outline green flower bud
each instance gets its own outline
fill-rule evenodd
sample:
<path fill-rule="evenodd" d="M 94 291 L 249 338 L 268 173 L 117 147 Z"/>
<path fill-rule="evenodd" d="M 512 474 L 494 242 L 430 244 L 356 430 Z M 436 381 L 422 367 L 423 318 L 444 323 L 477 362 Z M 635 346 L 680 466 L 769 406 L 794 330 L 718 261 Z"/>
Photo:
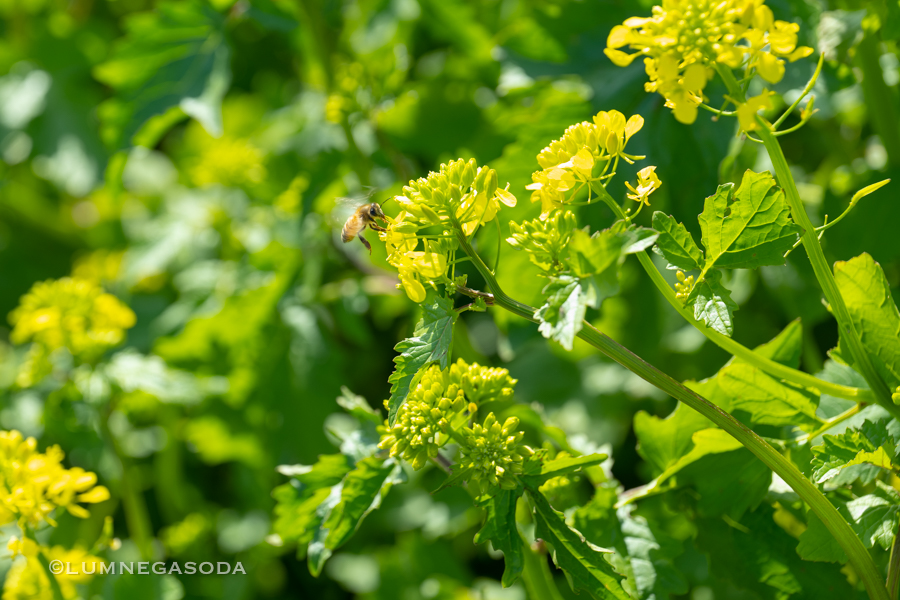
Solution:
<path fill-rule="evenodd" d="M 499 487 L 503 489 L 513 489 L 519 484 L 515 476 L 523 471 L 524 457 L 530 449 L 520 443 L 522 432 L 518 432 L 514 435 L 505 435 L 503 430 L 508 426 L 511 432 L 518 423 L 518 418 L 510 417 L 501 427 L 494 414 L 490 413 L 481 425 L 477 424 L 461 430 L 466 441 L 461 447 L 460 467 L 464 469 L 472 469 L 469 482 L 479 494 L 488 492 L 491 487 Z"/>

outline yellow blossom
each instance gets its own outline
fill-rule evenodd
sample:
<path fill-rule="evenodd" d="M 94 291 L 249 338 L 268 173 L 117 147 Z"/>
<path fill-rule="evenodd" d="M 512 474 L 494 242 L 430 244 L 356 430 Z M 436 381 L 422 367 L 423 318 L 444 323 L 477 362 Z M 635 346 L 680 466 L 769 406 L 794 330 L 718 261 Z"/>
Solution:
<path fill-rule="evenodd" d="M 613 28 L 608 38 L 606 54 L 615 65 L 626 66 L 638 56 L 644 56 L 645 68 L 650 80 L 645 87 L 647 91 L 661 94 L 680 122 L 691 123 L 696 119 L 697 109 L 703 98 L 703 92 L 718 63 L 730 68 L 738 68 L 745 62 L 771 84 L 780 81 L 784 73 L 784 59 L 792 61 L 811 55 L 812 48 L 797 46 L 798 25 L 774 19 L 771 9 L 764 5 L 764 0 L 663 0 L 661 6 L 653 6 L 651 18 L 634 17 Z M 637 52 L 629 54 L 621 49 L 627 47 Z"/>
<path fill-rule="evenodd" d="M 226 136 L 218 139 L 210 139 L 203 148 L 200 155 L 190 171 L 191 178 L 195 185 L 202 186 L 217 184 L 229 186 L 241 186 L 258 184 L 267 176 L 263 152 L 247 139 Z"/>
<path fill-rule="evenodd" d="M 630 163 L 643 157 L 633 156 L 625 152 L 626 145 L 633 135 L 643 127 L 644 119 L 638 114 L 627 119 L 619 111 L 602 111 L 593 117 L 593 122 L 581 122 L 567 128 L 562 137 L 553 141 L 538 154 L 537 161 L 543 170 L 532 173 L 532 183 L 525 188 L 532 191 L 531 200 L 542 204 L 541 218 L 545 218 L 556 209 L 564 205 L 579 190 L 592 182 L 604 179 L 619 157 Z"/>
<path fill-rule="evenodd" d="M 388 262 L 399 270 L 400 286 L 414 302 L 422 302 L 425 298 L 427 285 L 449 282 L 447 270 L 458 244 L 457 231 L 469 238 L 482 225 L 495 219 L 502 204 L 512 207 L 516 205 L 516 198 L 507 188 L 500 189 L 496 171 L 485 166 L 479 167 L 473 159 L 468 161 L 460 159 L 441 165 L 440 170 L 413 181 L 403 188 L 403 194 L 392 199 L 402 209 L 396 218 L 388 217 L 386 230 L 379 233 L 379 238 L 385 242 Z"/>
<path fill-rule="evenodd" d="M 136 320 L 134 312 L 113 295 L 103 292 L 102 288 L 93 281 L 69 278 L 36 283 L 22 298 L 19 305 L 9 316 L 13 328 L 9 339 L 18 344 L 33 342 L 32 351 L 29 356 L 30 366 L 20 375 L 19 384 L 24 386 L 32 384 L 48 371 L 48 357 L 55 350 L 66 348 L 78 362 L 94 360 L 107 350 L 118 345 L 124 340 L 125 330 L 132 327 Z"/>
<path fill-rule="evenodd" d="M 55 525 L 51 515 L 57 508 L 65 508 L 75 516 L 86 518 L 90 513 L 77 503 L 97 503 L 109 499 L 109 492 L 105 487 L 96 485 L 97 479 L 95 474 L 76 467 L 67 469 L 61 465 L 64 455 L 59 446 L 50 446 L 44 454 L 37 451 L 37 441 L 33 438 L 25 438 L 17 431 L 0 431 L 0 525 L 18 520 L 21 525 L 37 526 L 42 521 Z"/>
<path fill-rule="evenodd" d="M 27 558 L 16 561 L 7 573 L 3 588 L 2 600 L 54 600 L 54 595 L 46 571 L 37 557 L 37 548 L 35 544 L 35 551 L 32 555 L 25 554 Z M 106 563 L 101 559 L 80 548 L 68 549 L 58 546 L 39 549 L 49 561 L 60 561 L 69 568 L 54 576 L 64 599 L 71 600 L 80 597 L 76 585 L 88 584 L 95 574 L 100 572 L 99 565 Z"/>
<path fill-rule="evenodd" d="M 650 206 L 648 196 L 661 186 L 661 182 L 655 172 L 656 166 L 649 166 L 642 169 L 638 173 L 638 184 L 636 188 L 627 182 L 625 184 L 632 193 L 627 195 L 628 198 L 640 203 Z"/>
<path fill-rule="evenodd" d="M 770 97 L 773 93 L 765 89 L 760 95 L 748 99 L 745 103 L 737 107 L 737 115 L 742 129 L 747 132 L 758 129 L 759 125 L 756 116 L 757 112 L 762 109 L 772 108 L 772 103 Z"/>

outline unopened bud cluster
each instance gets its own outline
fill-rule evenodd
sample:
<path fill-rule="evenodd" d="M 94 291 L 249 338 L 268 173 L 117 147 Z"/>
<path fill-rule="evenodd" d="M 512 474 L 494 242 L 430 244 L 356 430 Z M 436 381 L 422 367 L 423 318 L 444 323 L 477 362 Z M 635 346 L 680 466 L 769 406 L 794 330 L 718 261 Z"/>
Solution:
<path fill-rule="evenodd" d="M 482 423 L 470 423 L 477 413 L 479 406 L 488 402 L 512 398 L 516 380 L 510 377 L 506 369 L 485 367 L 459 360 L 443 371 L 436 364 L 427 368 L 399 411 L 394 425 L 381 427 L 380 449 L 389 450 L 390 456 L 401 457 L 411 463 L 414 469 L 421 469 L 431 459 L 437 456 L 439 449 L 452 440 L 460 445 L 460 468 L 471 470 L 468 481 L 480 493 L 492 486 L 513 487 L 517 484 L 513 476 L 522 472 L 523 460 L 534 453 L 521 443 L 524 433 L 517 430 L 519 420 L 512 416 L 501 425 L 492 412 Z"/>
<path fill-rule="evenodd" d="M 894 394 L 892 394 L 892 399 L 896 404 L 900 404 L 900 386 L 898 386 Z"/>
<path fill-rule="evenodd" d="M 491 487 L 499 487 L 505 489 L 513 489 L 519 484 L 515 476 L 522 473 L 525 459 L 534 453 L 528 446 L 522 444 L 523 432 L 517 430 L 520 420 L 516 417 L 509 417 L 502 425 L 491 412 L 482 425 L 476 424 L 469 428 L 462 429 L 467 443 L 461 447 L 460 469 L 472 470 L 468 482 L 478 495 L 485 493 Z"/>
<path fill-rule="evenodd" d="M 568 210 L 554 211 L 547 219 L 536 219 L 518 224 L 510 221 L 511 236 L 506 241 L 513 247 L 527 252 L 532 263 L 551 275 L 558 275 L 565 267 L 564 260 L 572 233 L 577 227 L 577 220 L 574 213 Z"/>
<path fill-rule="evenodd" d="M 691 293 L 694 283 L 694 277 L 693 275 L 686 277 L 684 271 L 679 271 L 675 274 L 678 280 L 675 284 L 676 298 L 683 302 L 687 300 Z"/>
<path fill-rule="evenodd" d="M 389 262 L 398 269 L 402 288 L 413 301 L 422 302 L 425 297 L 425 286 L 443 280 L 458 244 L 455 230 L 459 230 L 467 236 L 472 235 L 479 225 L 489 222 L 496 217 L 501 202 L 514 207 L 517 199 L 508 190 L 499 188 L 497 172 L 487 167 L 479 167 L 473 158 L 467 161 L 461 159 L 442 164 L 438 172 L 430 172 L 427 177 L 411 181 L 403 189 L 403 195 L 393 198 L 402 210 L 396 218 L 389 218 L 387 231 L 378 234 L 386 244 Z M 419 237 L 428 229 L 428 238 Z"/>

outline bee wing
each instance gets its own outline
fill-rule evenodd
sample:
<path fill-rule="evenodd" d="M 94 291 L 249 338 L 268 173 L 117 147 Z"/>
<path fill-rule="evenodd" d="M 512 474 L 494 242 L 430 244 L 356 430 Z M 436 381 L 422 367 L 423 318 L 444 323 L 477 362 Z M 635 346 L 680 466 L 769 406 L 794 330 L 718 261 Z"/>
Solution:
<path fill-rule="evenodd" d="M 342 227 L 344 224 L 361 205 L 368 203 L 376 190 L 372 189 L 365 192 L 351 196 L 335 198 L 334 207 L 331 212 L 330 220 L 335 227 Z"/>

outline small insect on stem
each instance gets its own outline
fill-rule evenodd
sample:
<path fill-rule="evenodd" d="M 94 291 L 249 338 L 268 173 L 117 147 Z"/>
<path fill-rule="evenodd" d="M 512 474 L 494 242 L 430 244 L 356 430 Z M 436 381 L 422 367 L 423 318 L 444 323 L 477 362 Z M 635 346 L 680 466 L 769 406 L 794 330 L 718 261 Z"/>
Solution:
<path fill-rule="evenodd" d="M 378 203 L 369 203 L 359 206 L 347 220 L 343 226 L 341 234 L 341 238 L 344 243 L 348 243 L 357 237 L 372 254 L 372 249 L 370 243 L 366 240 L 362 234 L 366 227 L 378 232 L 386 231 L 386 229 L 377 223 L 375 219 L 380 219 L 384 221 L 386 217 Z"/>

